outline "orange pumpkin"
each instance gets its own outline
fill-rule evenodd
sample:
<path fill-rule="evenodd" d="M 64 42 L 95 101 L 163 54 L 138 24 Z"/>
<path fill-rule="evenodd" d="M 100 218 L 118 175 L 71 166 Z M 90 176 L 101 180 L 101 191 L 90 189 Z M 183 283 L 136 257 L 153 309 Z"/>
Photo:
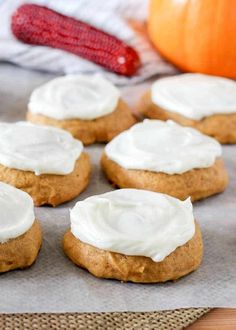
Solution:
<path fill-rule="evenodd" d="M 162 55 L 175 65 L 184 71 L 198 72 L 228 77 L 232 78 L 236 78 L 236 0 L 150 0 L 150 6 L 148 22 L 148 30 L 150 38 L 152 42 Z"/>

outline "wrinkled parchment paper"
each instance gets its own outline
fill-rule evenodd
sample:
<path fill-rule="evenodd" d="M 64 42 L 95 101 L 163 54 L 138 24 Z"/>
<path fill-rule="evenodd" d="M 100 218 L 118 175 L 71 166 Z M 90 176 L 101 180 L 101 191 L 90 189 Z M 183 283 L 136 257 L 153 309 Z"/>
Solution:
<path fill-rule="evenodd" d="M 0 275 L 0 312 L 85 312 L 118 311 L 148 311 L 181 308 L 186 307 L 236 307 L 236 146 L 223 146 L 226 165 L 230 175 L 230 181 L 228 189 L 224 193 L 194 204 L 194 212 L 202 230 L 205 249 L 203 263 L 197 271 L 175 282 L 169 282 L 165 284 L 152 284 L 148 285 L 127 283 L 122 283 L 117 281 L 97 279 L 84 270 L 80 269 L 64 256 L 61 246 L 61 241 L 64 233 L 69 226 L 69 209 L 75 204 L 76 200 L 56 208 L 44 207 L 35 209 L 37 217 L 42 223 L 44 237 L 42 249 L 36 263 L 29 269 L 21 271 L 14 271 Z M 49 79 L 49 75 L 27 71 L 5 64 L 0 64 L 0 120 L 8 121 L 23 120 L 28 97 L 34 87 Z M 85 148 L 91 156 L 93 164 L 93 172 L 92 179 L 88 188 L 77 200 L 81 200 L 91 195 L 105 192 L 112 189 L 105 179 L 99 165 L 99 159 L 103 148 L 102 144 Z M 123 95 L 132 105 L 140 93 L 147 88 L 147 84 L 124 88 Z"/>

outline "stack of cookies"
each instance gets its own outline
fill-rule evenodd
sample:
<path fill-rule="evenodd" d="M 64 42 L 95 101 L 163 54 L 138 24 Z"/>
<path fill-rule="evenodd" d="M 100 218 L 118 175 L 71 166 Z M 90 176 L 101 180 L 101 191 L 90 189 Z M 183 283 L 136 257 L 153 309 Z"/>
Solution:
<path fill-rule="evenodd" d="M 0 217 L 0 273 L 14 269 L 28 267 L 36 260 L 42 241 L 42 234 L 39 222 L 35 219 L 33 206 L 50 205 L 54 207 L 75 198 L 88 186 L 92 169 L 88 154 L 84 150 L 84 146 L 98 142 L 107 143 L 101 156 L 101 167 L 110 183 L 119 189 L 78 201 L 69 213 L 71 226 L 63 238 L 63 248 L 66 255 L 79 267 L 84 268 L 97 277 L 142 283 L 164 282 L 177 279 L 197 269 L 203 258 L 203 242 L 199 226 L 194 218 L 192 202 L 223 192 L 228 184 L 228 175 L 224 166 L 221 143 L 236 143 L 236 98 L 236 83 L 228 79 L 197 74 L 183 74 L 178 76 L 162 78 L 153 83 L 150 90 L 140 100 L 138 106 L 138 116 L 133 114 L 126 103 L 122 100 L 120 92 L 115 86 L 100 75 L 71 75 L 54 79 L 34 90 L 30 98 L 26 117 L 28 122 L 0 123 L 0 207 L 2 211 Z M 140 115 L 147 118 L 140 122 Z"/>

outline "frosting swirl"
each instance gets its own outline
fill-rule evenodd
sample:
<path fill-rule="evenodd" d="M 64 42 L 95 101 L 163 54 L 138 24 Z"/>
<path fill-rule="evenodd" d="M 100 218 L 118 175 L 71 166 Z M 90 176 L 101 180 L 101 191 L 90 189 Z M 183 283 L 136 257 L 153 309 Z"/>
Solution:
<path fill-rule="evenodd" d="M 201 120 L 202 118 L 216 114 L 227 114 L 236 113 L 236 83 L 232 80 L 220 77 L 208 76 L 209 75 L 189 73 L 191 74 L 184 74 L 170 77 L 166 77 L 158 80 L 151 86 L 151 98 L 153 103 L 166 110 L 177 113 L 187 118 L 195 120 Z"/>
<path fill-rule="evenodd" d="M 105 152 L 108 158 L 109 158 L 124 168 L 128 169 L 147 170 L 157 172 L 161 172 L 169 174 L 180 174 L 195 168 L 204 168 L 212 166 L 217 158 L 222 153 L 220 144 L 214 139 L 207 136 L 192 128 L 180 126 L 172 121 L 146 120 L 133 126 L 128 130 L 120 134 L 105 146 Z"/>
<path fill-rule="evenodd" d="M 77 202 L 70 214 L 71 222 L 71 231 L 75 237 L 83 242 L 98 248 L 127 255 L 142 256 L 150 257 L 156 262 L 160 262 L 178 247 L 183 245 L 191 239 L 195 232 L 195 227 L 191 201 L 189 199 L 182 201 L 167 195 L 149 191 L 133 189 L 122 189 L 90 197 L 82 201 Z"/>
<path fill-rule="evenodd" d="M 15 123 L 0 123 L 0 164 L 1 164 L 7 167 L 27 171 L 31 171 L 38 175 L 45 173 L 46 174 L 58 174 L 63 175 L 71 173 L 73 171 L 76 161 L 79 157 L 83 149 L 83 145 L 79 140 L 75 140 L 70 133 L 58 128 L 37 125 L 24 122 L 19 122 Z"/>
<path fill-rule="evenodd" d="M 70 75 L 56 78 L 41 86 L 34 90 L 32 94 L 28 105 L 29 111 L 35 114 L 39 114 L 59 120 L 72 119 L 90 120 L 104 116 L 114 111 L 118 103 L 120 96 L 119 90 L 110 82 L 98 74 L 96 75 Z"/>
<path fill-rule="evenodd" d="M 0 182 L 0 238 L 0 243 L 3 243 L 9 240 L 17 237 L 23 234 L 30 229 L 35 219 L 34 211 L 33 202 L 32 198 L 26 193 L 16 188 L 4 183 Z"/>

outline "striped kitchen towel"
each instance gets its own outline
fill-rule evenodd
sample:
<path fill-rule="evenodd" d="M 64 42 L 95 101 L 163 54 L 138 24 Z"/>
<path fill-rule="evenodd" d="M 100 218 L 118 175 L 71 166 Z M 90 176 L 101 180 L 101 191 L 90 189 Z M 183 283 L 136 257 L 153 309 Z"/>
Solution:
<path fill-rule="evenodd" d="M 119 85 L 140 82 L 156 74 L 169 74 L 177 71 L 171 65 L 161 58 L 153 48 L 148 40 L 145 30 L 145 20 L 147 16 L 148 4 L 148 0 L 110 0 L 108 1 L 100 0 L 17 0 L 0 0 L 0 61 L 8 61 L 26 68 L 63 74 L 84 73 L 103 72 L 110 80 Z M 124 77 L 107 71 L 102 67 L 73 54 L 57 49 L 41 46 L 33 46 L 25 44 L 15 39 L 11 32 L 10 26 L 11 16 L 14 10 L 23 3 L 36 3 L 48 7 L 61 13 L 81 20 L 91 24 L 118 37 L 134 47 L 140 54 L 142 65 L 136 75 L 130 78 Z"/>

